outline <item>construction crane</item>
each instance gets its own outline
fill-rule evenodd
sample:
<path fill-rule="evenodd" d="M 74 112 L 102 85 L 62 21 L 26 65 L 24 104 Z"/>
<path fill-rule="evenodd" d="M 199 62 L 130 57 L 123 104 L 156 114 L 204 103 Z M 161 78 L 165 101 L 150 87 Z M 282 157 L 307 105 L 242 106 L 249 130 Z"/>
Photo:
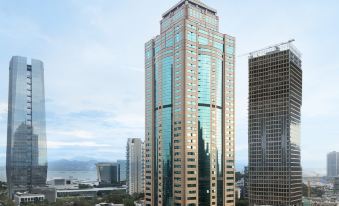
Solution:
<path fill-rule="evenodd" d="M 255 51 L 246 53 L 238 56 L 238 57 L 247 56 L 251 56 L 255 53 L 266 50 L 273 48 L 276 48 L 277 50 L 280 48 L 278 47 L 286 44 L 289 44 L 295 41 L 295 39 L 290 39 L 289 41 L 276 44 L 272 45 L 262 49 Z"/>

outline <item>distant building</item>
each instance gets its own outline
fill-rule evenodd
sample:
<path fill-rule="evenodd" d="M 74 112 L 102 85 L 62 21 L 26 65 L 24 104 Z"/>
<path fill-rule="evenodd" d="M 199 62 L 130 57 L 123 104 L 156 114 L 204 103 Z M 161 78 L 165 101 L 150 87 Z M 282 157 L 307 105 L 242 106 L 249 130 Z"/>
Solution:
<path fill-rule="evenodd" d="M 120 173 L 119 171 L 120 177 L 120 182 L 122 182 L 126 181 L 127 169 L 127 160 L 117 160 L 118 165 L 119 163 L 120 171 L 119 169 Z"/>
<path fill-rule="evenodd" d="M 131 195 L 135 193 L 143 193 L 144 191 L 144 145 L 143 141 L 139 138 L 130 138 L 128 139 L 127 148 L 127 168 L 128 178 L 127 176 L 128 193 Z"/>
<path fill-rule="evenodd" d="M 239 199 L 243 198 L 244 188 L 244 178 L 242 178 L 236 182 L 236 190 L 237 194 L 236 195 L 237 199 Z M 239 192 L 238 190 L 239 188 Z"/>
<path fill-rule="evenodd" d="M 241 188 L 236 185 L 235 190 L 235 196 L 238 201 L 241 197 Z"/>
<path fill-rule="evenodd" d="M 31 194 L 41 194 L 45 196 L 45 198 L 49 203 L 56 202 L 57 195 L 57 191 L 56 188 L 52 187 L 34 187 L 31 192 L 33 193 Z"/>
<path fill-rule="evenodd" d="M 48 179 L 47 184 L 49 187 L 53 187 L 57 189 L 78 189 L 80 184 L 76 183 L 70 179 L 59 178 L 55 178 L 51 180 L 49 180 Z"/>
<path fill-rule="evenodd" d="M 45 119 L 45 103 L 44 80 L 44 68 L 42 60 L 31 59 L 31 64 L 28 64 L 26 57 L 15 56 L 10 60 L 9 73 L 9 85 L 7 139 L 7 146 L 6 167 L 7 181 L 9 189 L 9 196 L 12 198 L 17 191 L 29 191 L 35 186 L 43 186 L 46 184 L 47 170 L 47 154 Z"/>
<path fill-rule="evenodd" d="M 249 177 L 248 171 L 248 167 L 246 167 L 248 166 L 244 167 L 244 187 L 242 193 L 242 198 L 247 199 L 248 197 L 248 175 Z"/>
<path fill-rule="evenodd" d="M 248 193 L 247 189 L 248 185 L 248 167 L 244 167 L 244 173 L 236 172 L 239 173 L 239 177 L 237 179 L 236 185 L 236 189 L 240 189 L 239 193 L 235 194 L 241 196 L 237 198 L 240 199 L 248 199 Z"/>
<path fill-rule="evenodd" d="M 46 197 L 42 194 L 38 194 L 20 193 L 19 192 L 14 195 L 14 201 L 16 206 L 25 205 L 28 203 L 34 203 L 43 202 L 45 198 Z"/>
<path fill-rule="evenodd" d="M 96 165 L 97 173 L 97 177 L 100 185 L 118 185 L 120 181 L 119 172 L 120 174 L 119 164 L 117 163 L 105 162 L 101 162 L 103 163 L 97 163 Z"/>
<path fill-rule="evenodd" d="M 334 151 L 327 154 L 327 177 L 335 177 L 339 175 L 339 152 Z"/>
<path fill-rule="evenodd" d="M 333 188 L 335 194 L 339 194 L 339 177 L 335 177 L 334 179 L 334 183 Z"/>
<path fill-rule="evenodd" d="M 57 198 L 74 197 L 75 197 L 96 198 L 100 192 L 100 195 L 105 194 L 110 194 L 114 191 L 126 191 L 126 187 L 96 187 L 98 188 L 79 189 L 73 189 L 61 190 L 57 190 Z"/>
<path fill-rule="evenodd" d="M 302 206 L 302 170 L 300 160 L 300 132 L 301 116 L 302 94 L 302 68 L 301 55 L 291 42 L 280 44 L 254 52 L 250 53 L 249 58 L 249 127 L 248 131 L 249 155 L 249 206 L 262 205 L 276 205 Z"/>

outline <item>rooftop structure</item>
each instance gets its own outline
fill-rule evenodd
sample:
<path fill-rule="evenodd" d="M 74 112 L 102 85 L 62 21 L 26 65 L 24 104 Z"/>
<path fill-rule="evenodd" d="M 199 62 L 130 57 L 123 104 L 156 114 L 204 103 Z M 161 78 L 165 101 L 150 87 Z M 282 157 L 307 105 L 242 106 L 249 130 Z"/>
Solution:
<path fill-rule="evenodd" d="M 213 14 L 216 15 L 217 12 L 218 11 L 213 8 L 210 7 L 198 0 L 181 0 L 181 1 L 165 12 L 162 16 L 164 18 L 168 16 L 170 14 L 175 11 L 179 8 L 184 4 L 190 4 L 194 6 L 198 7 L 202 9 L 207 10 Z"/>
<path fill-rule="evenodd" d="M 270 54 L 282 51 L 289 50 L 295 54 L 298 58 L 301 58 L 302 55 L 301 52 L 291 43 L 295 41 L 294 39 L 289 40 L 289 41 L 277 44 L 255 51 L 249 53 L 249 59 L 267 55 Z"/>

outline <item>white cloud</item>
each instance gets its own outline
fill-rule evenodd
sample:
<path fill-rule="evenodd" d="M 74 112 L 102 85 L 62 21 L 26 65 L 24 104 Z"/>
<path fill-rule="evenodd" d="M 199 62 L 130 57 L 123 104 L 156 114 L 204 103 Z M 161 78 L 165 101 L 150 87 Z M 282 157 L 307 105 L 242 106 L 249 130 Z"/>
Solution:
<path fill-rule="evenodd" d="M 8 106 L 6 103 L 0 103 L 0 115 L 7 114 Z"/>
<path fill-rule="evenodd" d="M 123 126 L 136 127 L 136 128 L 143 127 L 144 125 L 144 117 L 142 114 L 138 113 L 127 113 L 125 114 L 120 114 L 111 118 L 110 118 L 106 120 L 108 123 L 118 123 Z"/>
<path fill-rule="evenodd" d="M 99 148 L 103 147 L 103 148 L 107 147 L 111 147 L 111 145 L 107 144 L 99 144 L 95 142 L 90 141 L 76 142 L 70 142 L 52 141 L 47 141 L 47 147 L 51 149 L 55 149 L 67 147 L 90 147 Z"/>
<path fill-rule="evenodd" d="M 84 130 L 79 130 L 61 131 L 51 130 L 47 130 L 47 136 L 51 136 L 49 135 L 56 136 L 61 136 L 72 137 L 84 139 L 90 139 L 94 138 L 94 136 L 92 132 Z"/>

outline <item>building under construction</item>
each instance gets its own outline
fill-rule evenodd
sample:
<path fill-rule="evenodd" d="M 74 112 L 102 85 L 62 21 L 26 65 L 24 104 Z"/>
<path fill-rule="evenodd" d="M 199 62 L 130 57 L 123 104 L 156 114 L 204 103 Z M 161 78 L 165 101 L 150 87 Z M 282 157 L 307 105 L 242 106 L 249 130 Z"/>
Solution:
<path fill-rule="evenodd" d="M 249 128 L 248 132 L 249 156 L 249 201 L 252 206 L 256 205 L 297 206 L 302 205 L 302 174 L 300 160 L 300 112 L 302 101 L 302 81 L 301 58 L 300 52 L 292 45 L 292 39 L 290 41 L 272 46 L 249 54 Z"/>

